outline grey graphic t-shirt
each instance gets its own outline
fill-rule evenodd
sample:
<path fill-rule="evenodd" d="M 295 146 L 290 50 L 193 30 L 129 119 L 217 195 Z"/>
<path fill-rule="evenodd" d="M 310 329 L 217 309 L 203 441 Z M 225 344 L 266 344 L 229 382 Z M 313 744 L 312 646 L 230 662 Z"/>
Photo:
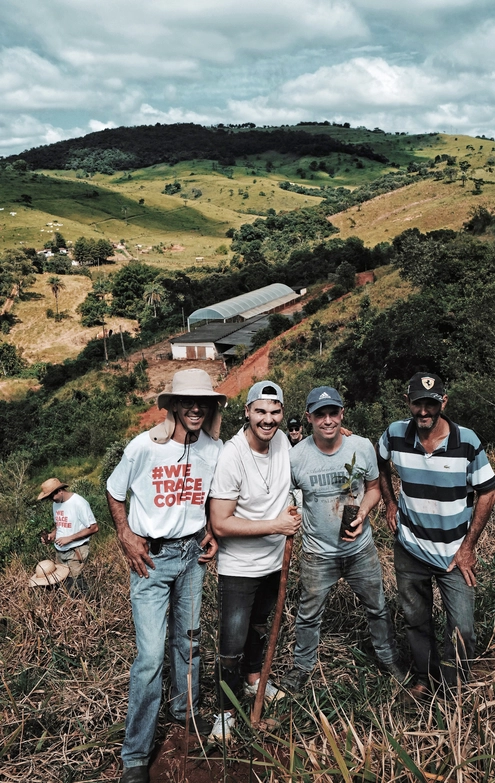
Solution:
<path fill-rule="evenodd" d="M 324 555 L 352 555 L 362 550 L 371 541 L 372 535 L 368 517 L 365 521 L 362 534 L 353 542 L 343 541 L 339 536 L 343 507 L 351 502 L 357 505 L 361 503 L 365 490 L 365 482 L 377 479 L 379 474 L 375 451 L 369 440 L 355 435 L 343 436 L 341 448 L 333 454 L 328 455 L 319 450 L 311 436 L 290 450 L 292 488 L 302 489 L 303 503 L 303 551 L 310 553 Z M 344 464 L 351 464 L 354 453 L 356 473 L 359 468 L 363 477 L 354 482 L 353 490 L 356 497 L 353 501 L 342 487 L 349 478 Z"/>

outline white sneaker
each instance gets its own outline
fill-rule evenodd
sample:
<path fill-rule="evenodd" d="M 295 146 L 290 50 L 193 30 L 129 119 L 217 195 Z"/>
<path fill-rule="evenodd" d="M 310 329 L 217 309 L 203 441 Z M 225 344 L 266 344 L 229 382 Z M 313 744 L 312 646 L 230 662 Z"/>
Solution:
<path fill-rule="evenodd" d="M 270 679 L 268 679 L 265 690 L 264 699 L 265 704 L 269 704 L 285 698 L 285 693 L 276 687 Z M 258 691 L 260 680 L 259 679 L 253 684 L 244 683 L 244 695 L 247 697 L 255 697 Z"/>
<path fill-rule="evenodd" d="M 235 724 L 235 716 L 230 712 L 227 711 L 215 716 L 215 721 L 212 729 L 208 737 L 208 741 L 212 743 L 227 744 L 232 740 L 232 729 Z"/>

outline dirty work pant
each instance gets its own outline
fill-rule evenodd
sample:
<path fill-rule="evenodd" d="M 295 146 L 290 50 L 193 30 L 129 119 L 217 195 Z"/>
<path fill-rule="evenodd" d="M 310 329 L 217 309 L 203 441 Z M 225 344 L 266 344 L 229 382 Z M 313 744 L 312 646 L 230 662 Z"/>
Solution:
<path fill-rule="evenodd" d="M 234 706 L 223 691 L 219 687 L 219 679 L 224 680 L 237 697 L 240 693 L 242 682 L 246 674 L 260 672 L 262 667 L 263 654 L 267 632 L 267 619 L 276 603 L 280 578 L 280 571 L 265 576 L 251 578 L 219 575 L 219 602 L 220 624 L 219 657 L 216 669 L 217 690 L 220 704 L 225 711 Z"/>
<path fill-rule="evenodd" d="M 439 682 L 442 675 L 448 685 L 454 685 L 457 681 L 456 657 L 460 665 L 459 673 L 464 680 L 469 672 L 469 659 L 474 658 L 476 637 L 474 630 L 474 614 L 475 588 L 468 586 L 458 567 L 449 573 L 419 560 L 407 552 L 397 541 L 394 547 L 394 557 L 399 597 L 404 614 L 407 634 L 414 662 L 420 680 L 428 685 L 428 675 Z M 440 661 L 435 636 L 435 627 L 433 615 L 433 576 L 436 580 L 446 613 L 446 624 L 444 638 L 444 660 Z"/>
<path fill-rule="evenodd" d="M 200 542 L 205 537 L 202 529 L 195 537 L 164 544 L 157 555 L 150 554 L 156 569 L 148 569 L 149 578 L 140 577 L 131 571 L 131 604 L 136 634 L 137 656 L 131 668 L 129 698 L 125 738 L 122 750 L 124 767 L 147 765 L 152 750 L 162 691 L 162 674 L 168 610 L 171 693 L 170 712 L 179 719 L 186 719 L 188 685 L 186 676 L 191 672 L 192 692 L 191 714 L 196 712 L 199 696 L 199 643 L 202 588 L 205 566 L 198 563 L 198 558 L 202 553 Z"/>
<path fill-rule="evenodd" d="M 300 579 L 302 590 L 300 603 L 296 620 L 296 642 L 294 654 L 294 666 L 309 673 L 316 665 L 321 623 L 328 593 L 340 578 L 344 578 L 355 593 L 365 609 L 371 638 L 378 660 L 384 664 L 397 662 L 398 654 L 391 618 L 385 602 L 381 568 L 374 542 L 370 542 L 362 551 L 350 556 L 325 556 L 302 552 L 301 558 L 301 574 Z"/>
<path fill-rule="evenodd" d="M 70 577 L 76 579 L 81 573 L 89 554 L 89 543 L 88 543 L 63 551 L 55 550 L 55 557 L 57 563 L 65 565 L 69 567 Z"/>

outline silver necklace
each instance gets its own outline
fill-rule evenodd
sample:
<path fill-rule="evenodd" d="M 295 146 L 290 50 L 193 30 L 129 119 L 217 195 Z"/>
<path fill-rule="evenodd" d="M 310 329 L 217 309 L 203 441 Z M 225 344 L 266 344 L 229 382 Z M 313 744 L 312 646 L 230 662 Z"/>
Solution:
<path fill-rule="evenodd" d="M 272 468 L 271 449 L 271 445 L 269 442 L 268 449 L 268 468 L 266 480 L 264 477 L 259 467 L 254 453 L 250 446 L 249 441 L 247 441 L 249 450 L 251 454 L 254 464 L 259 475 L 266 489 L 267 494 L 271 493 L 270 492 L 271 476 Z"/>

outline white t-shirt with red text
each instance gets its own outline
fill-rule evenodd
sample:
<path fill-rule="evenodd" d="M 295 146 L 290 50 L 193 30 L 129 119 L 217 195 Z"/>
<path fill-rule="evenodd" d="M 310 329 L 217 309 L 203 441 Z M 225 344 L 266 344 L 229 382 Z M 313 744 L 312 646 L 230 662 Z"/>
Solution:
<path fill-rule="evenodd" d="M 58 551 L 64 552 L 89 542 L 89 536 L 84 538 L 78 539 L 62 546 L 57 544 L 57 539 L 72 535 L 81 531 L 96 523 L 95 518 L 89 504 L 84 498 L 74 492 L 70 498 L 62 503 L 53 503 L 53 511 L 54 523 L 56 528 L 55 547 Z"/>
<path fill-rule="evenodd" d="M 130 528 L 137 535 L 154 538 L 179 538 L 196 533 L 206 524 L 205 506 L 218 456 L 222 447 L 222 442 L 213 440 L 201 430 L 198 440 L 186 446 L 171 440 L 163 445 L 152 441 L 148 432 L 141 433 L 128 444 L 121 460 L 107 481 L 107 489 L 111 496 L 119 501 L 125 501 L 128 489 L 130 491 L 130 504 L 128 518 Z"/>

